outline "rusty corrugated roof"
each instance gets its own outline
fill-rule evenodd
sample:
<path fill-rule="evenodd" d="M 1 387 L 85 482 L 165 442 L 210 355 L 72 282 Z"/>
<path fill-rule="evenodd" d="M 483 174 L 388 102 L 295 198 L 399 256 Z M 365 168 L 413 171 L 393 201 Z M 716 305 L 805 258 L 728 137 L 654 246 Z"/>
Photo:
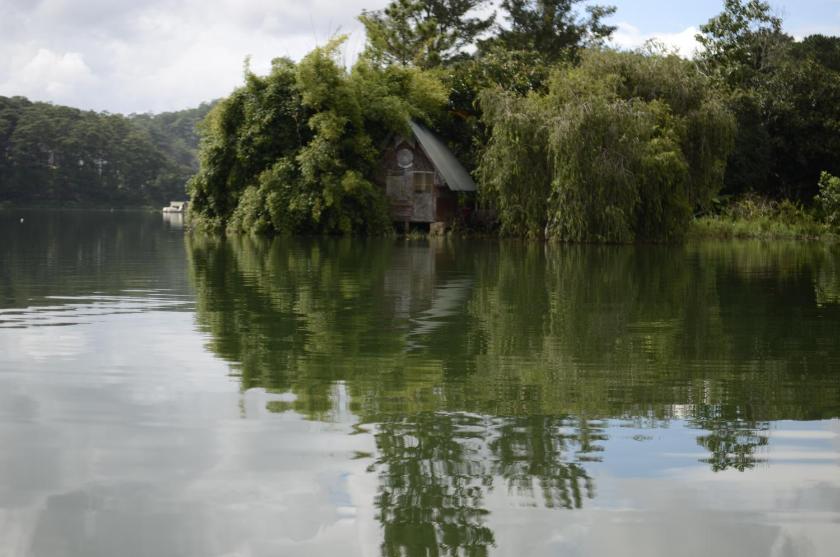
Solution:
<path fill-rule="evenodd" d="M 434 165 L 450 189 L 454 191 L 476 191 L 477 187 L 471 176 L 455 156 L 435 134 L 417 122 L 409 121 L 412 131 L 419 142 L 424 152 Z"/>

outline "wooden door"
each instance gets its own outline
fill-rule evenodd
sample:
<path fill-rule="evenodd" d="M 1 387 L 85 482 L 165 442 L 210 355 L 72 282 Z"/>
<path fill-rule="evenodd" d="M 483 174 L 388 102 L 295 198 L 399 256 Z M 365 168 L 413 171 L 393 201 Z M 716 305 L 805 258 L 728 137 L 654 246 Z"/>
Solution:
<path fill-rule="evenodd" d="M 424 172 L 416 171 L 409 174 L 412 181 L 413 198 L 412 202 L 413 206 L 411 221 L 415 222 L 435 222 L 434 176 L 434 172 Z"/>
<path fill-rule="evenodd" d="M 389 201 L 391 218 L 395 221 L 400 222 L 404 222 L 412 220 L 413 206 L 413 192 L 411 178 L 410 174 L 394 174 L 388 176 L 386 180 L 386 195 Z"/>

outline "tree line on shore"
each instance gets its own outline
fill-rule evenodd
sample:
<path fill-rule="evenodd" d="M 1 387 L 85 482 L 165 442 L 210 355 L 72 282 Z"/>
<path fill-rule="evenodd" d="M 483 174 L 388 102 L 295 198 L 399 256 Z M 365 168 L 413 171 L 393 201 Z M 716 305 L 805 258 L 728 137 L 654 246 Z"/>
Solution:
<path fill-rule="evenodd" d="M 144 114 L 126 116 L 89 111 L 28 100 L 22 97 L 0 97 L 0 203 L 28 206 L 95 206 L 99 207 L 156 206 L 185 197 L 184 184 L 197 169 L 198 133 L 195 126 L 210 110 L 210 103 L 191 109 L 154 115 Z"/>
<path fill-rule="evenodd" d="M 761 218 L 796 221 L 805 235 L 840 228 L 840 55 L 840 37 L 813 35 L 797 40 L 784 32 L 782 21 L 763 0 L 724 0 L 722 12 L 700 27 L 698 52 L 690 60 L 654 41 L 635 51 L 621 51 L 607 46 L 615 28 L 606 22 L 616 8 L 570 0 L 503 0 L 497 13 L 488 13 L 489 0 L 392 0 L 384 9 L 360 14 L 368 38 L 365 50 L 349 69 L 342 61 L 342 37 L 336 37 L 298 61 L 276 58 L 268 75 L 257 75 L 246 66 L 244 84 L 215 105 L 169 115 L 120 117 L 0 97 L 0 199 L 22 204 L 41 201 L 143 204 L 181 197 L 186 180 L 196 224 L 234 231 L 318 234 L 381 234 L 392 230 L 384 191 L 373 182 L 384 140 L 396 133 L 406 134 L 409 118 L 422 122 L 440 134 L 479 183 L 478 202 L 496 217 L 490 225 L 502 234 L 572 241 L 620 242 L 681 239 L 698 215 L 724 214 L 736 219 L 758 207 Z M 194 125 L 200 121 L 200 149 Z"/>
<path fill-rule="evenodd" d="M 750 193 L 774 199 L 787 199 L 797 211 L 813 206 L 828 223 L 837 209 L 838 183 L 831 175 L 840 173 L 840 38 L 815 35 L 797 41 L 788 35 L 766 1 L 725 0 L 722 12 L 700 27 L 698 52 L 691 61 L 655 42 L 630 53 L 605 46 L 615 29 L 604 22 L 616 9 L 608 6 L 579 7 L 580 0 L 503 0 L 499 14 L 480 15 L 486 0 L 393 0 L 384 10 L 362 12 L 368 47 L 349 70 L 340 61 L 340 37 L 296 62 L 278 58 L 266 77 L 246 71 L 245 84 L 221 102 L 204 122 L 200 169 L 189 185 L 197 221 L 235 231 L 274 231 L 294 233 L 381 233 L 390 228 L 383 192 L 371 183 L 383 139 L 406 130 L 408 118 L 419 119 L 440 133 L 479 181 L 479 202 L 494 209 L 501 234 L 579 241 L 620 242 L 683 238 L 694 216 L 716 210 L 722 198 Z"/>

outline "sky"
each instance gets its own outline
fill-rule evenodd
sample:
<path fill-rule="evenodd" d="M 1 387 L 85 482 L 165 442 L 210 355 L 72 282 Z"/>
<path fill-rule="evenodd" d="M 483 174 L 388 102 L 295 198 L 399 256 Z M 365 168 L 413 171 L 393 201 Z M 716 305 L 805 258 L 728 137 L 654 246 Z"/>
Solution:
<path fill-rule="evenodd" d="M 350 34 L 345 53 L 349 62 L 364 46 L 364 33 L 355 17 L 364 9 L 375 10 L 385 6 L 384 0 L 0 0 L 0 96 L 22 95 L 36 100 L 113 113 L 157 112 L 187 108 L 229 94 L 241 81 L 246 56 L 253 71 L 263 74 L 277 55 L 297 59 L 338 32 Z M 619 9 L 610 22 L 618 27 L 613 40 L 616 47 L 635 48 L 654 36 L 690 57 L 698 26 L 720 11 L 723 0 L 605 0 L 598 3 L 615 5 Z M 818 33 L 840 35 L 840 0 L 771 0 L 771 4 L 785 18 L 785 31 L 797 37 Z"/>

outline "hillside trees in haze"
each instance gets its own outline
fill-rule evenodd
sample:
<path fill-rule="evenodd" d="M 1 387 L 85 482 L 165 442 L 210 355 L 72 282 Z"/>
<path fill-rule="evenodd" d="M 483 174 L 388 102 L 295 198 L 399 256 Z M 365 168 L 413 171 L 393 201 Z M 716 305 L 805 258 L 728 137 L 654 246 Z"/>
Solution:
<path fill-rule="evenodd" d="M 28 100 L 22 97 L 0 97 L 0 202 L 18 205 L 89 206 L 111 207 L 160 205 L 185 197 L 185 183 L 197 167 L 195 153 L 198 141 L 194 130 L 196 122 L 209 110 L 209 104 L 187 111 L 153 115 L 125 116 L 87 111 Z"/>
<path fill-rule="evenodd" d="M 129 118 L 133 124 L 145 130 L 154 144 L 177 163 L 198 170 L 198 156 L 199 136 L 198 125 L 210 111 L 215 101 L 202 103 L 195 108 L 152 114 L 130 114 Z"/>

